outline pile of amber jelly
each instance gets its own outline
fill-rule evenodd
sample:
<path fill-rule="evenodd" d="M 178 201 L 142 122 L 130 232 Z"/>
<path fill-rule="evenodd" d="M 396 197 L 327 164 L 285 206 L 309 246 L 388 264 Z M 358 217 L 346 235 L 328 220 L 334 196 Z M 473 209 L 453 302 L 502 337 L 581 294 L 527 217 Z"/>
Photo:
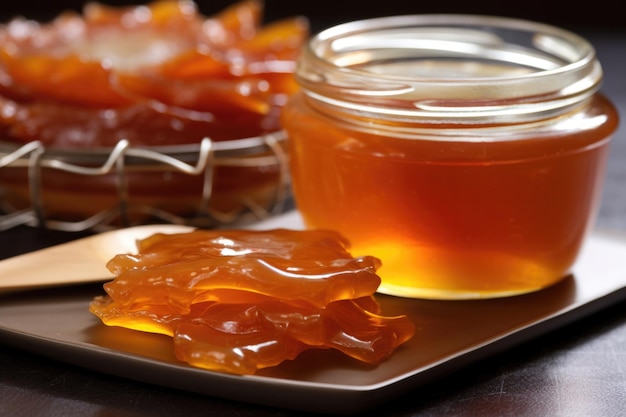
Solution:
<path fill-rule="evenodd" d="M 23 144 L 36 139 L 49 148 L 76 149 L 110 148 L 123 138 L 138 146 L 166 146 L 197 143 L 205 137 L 218 141 L 246 138 L 280 130 L 278 118 L 282 104 L 296 88 L 292 73 L 300 47 L 308 35 L 308 21 L 300 16 L 263 24 L 263 3 L 258 0 L 242 0 L 210 16 L 202 16 L 194 2 L 183 0 L 158 0 L 145 5 L 112 7 L 97 3 L 86 3 L 82 15 L 68 10 L 47 24 L 16 17 L 0 27 L 0 139 Z"/>
<path fill-rule="evenodd" d="M 335 231 L 274 229 L 266 231 L 217 230 L 200 230 L 177 234 L 155 234 L 137 242 L 138 254 L 118 254 L 107 263 L 107 267 L 115 276 L 114 280 L 103 285 L 107 295 L 94 298 L 89 310 L 101 319 L 104 324 L 172 336 L 175 357 L 195 367 L 238 374 L 251 374 L 262 368 L 271 367 L 295 358 L 308 349 L 335 349 L 356 360 L 373 364 L 384 360 L 400 345 L 412 337 L 415 330 L 413 323 L 405 316 L 386 317 L 381 315 L 380 307 L 374 295 L 381 281 L 376 271 L 381 261 L 371 256 L 351 257 L 347 240 Z"/>

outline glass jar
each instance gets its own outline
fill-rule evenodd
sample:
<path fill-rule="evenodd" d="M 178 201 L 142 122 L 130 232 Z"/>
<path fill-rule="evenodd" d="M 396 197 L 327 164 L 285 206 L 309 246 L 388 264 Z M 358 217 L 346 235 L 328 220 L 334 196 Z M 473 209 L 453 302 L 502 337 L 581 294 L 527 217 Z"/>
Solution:
<path fill-rule="evenodd" d="M 374 255 L 382 260 L 380 292 L 393 295 L 437 299 L 462 299 L 500 297 L 530 292 L 555 284 L 569 274 L 598 209 L 609 141 L 618 124 L 616 109 L 599 91 L 603 73 L 592 46 L 578 35 L 541 23 L 506 18 L 464 15 L 412 15 L 356 21 L 331 28 L 315 35 L 301 55 L 296 74 L 301 89 L 284 109 L 282 123 L 288 135 L 293 191 L 298 208 L 307 227 L 336 229 L 351 241 L 353 256 Z"/>

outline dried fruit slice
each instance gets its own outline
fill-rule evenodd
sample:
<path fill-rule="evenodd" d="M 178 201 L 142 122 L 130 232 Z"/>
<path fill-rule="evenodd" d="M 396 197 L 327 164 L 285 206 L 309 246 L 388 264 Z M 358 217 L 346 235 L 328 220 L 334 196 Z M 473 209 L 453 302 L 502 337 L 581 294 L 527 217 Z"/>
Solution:
<path fill-rule="evenodd" d="M 95 298 L 89 309 L 108 325 L 164 334 L 173 337 L 174 349 L 179 359 L 202 368 L 245 374 L 295 358 L 304 350 L 314 348 L 338 350 L 351 357 L 369 363 L 379 362 L 414 335 L 414 326 L 406 316 L 388 317 L 380 315 L 380 308 L 373 295 L 381 282 L 375 270 L 380 266 L 380 260 L 367 256 L 354 258 L 350 255 L 347 241 L 336 232 L 320 230 L 298 231 L 277 229 L 268 231 L 218 230 L 203 230 L 179 234 L 156 234 L 137 242 L 138 254 L 119 254 L 106 265 L 117 277 L 104 285 L 107 295 Z"/>
<path fill-rule="evenodd" d="M 208 136 L 215 140 L 241 139 L 279 130 L 279 111 L 287 96 L 297 89 L 292 74 L 299 49 L 308 36 L 308 24 L 304 18 L 292 18 L 265 26 L 261 25 L 262 3 L 256 0 L 242 1 L 211 17 L 200 16 L 194 3 L 189 1 L 163 0 L 145 6 L 109 7 L 94 3 L 87 5 L 81 15 L 66 12 L 47 25 L 16 18 L 0 29 L 0 129 L 4 134 L 3 140 L 22 142 L 37 140 L 50 147 L 108 147 L 125 138 L 135 145 L 169 145 L 195 143 Z M 171 134 L 159 135 L 141 123 L 149 117 Z M 125 117 L 129 113 L 137 115 L 137 119 Z"/>
<path fill-rule="evenodd" d="M 413 324 L 405 317 L 382 317 L 366 311 L 353 300 L 343 300 L 330 303 L 322 309 L 303 306 L 294 306 L 275 299 L 255 304 L 232 304 L 212 303 L 206 306 L 191 320 L 184 320 L 177 324 L 174 336 L 175 351 L 178 358 L 197 367 L 234 373 L 254 373 L 256 370 L 277 365 L 286 360 L 293 359 L 307 349 L 335 349 L 362 362 L 377 363 L 386 357 L 401 344 L 407 341 L 413 334 Z"/>
<path fill-rule="evenodd" d="M 347 242 L 334 231 L 299 231 L 280 229 L 269 232 L 232 230 L 225 231 L 205 230 L 179 234 L 158 234 L 138 243 L 139 253 L 130 255 L 117 255 L 106 265 L 117 277 L 115 281 L 105 284 L 105 289 L 120 309 L 132 308 L 137 299 L 147 298 L 163 307 L 163 314 L 188 314 L 193 303 L 211 300 L 222 301 L 219 295 L 227 290 L 254 293 L 284 300 L 301 301 L 320 307 L 337 300 L 357 298 L 373 294 L 381 283 L 375 272 L 381 263 L 378 259 L 371 257 L 352 258 L 347 250 Z"/>

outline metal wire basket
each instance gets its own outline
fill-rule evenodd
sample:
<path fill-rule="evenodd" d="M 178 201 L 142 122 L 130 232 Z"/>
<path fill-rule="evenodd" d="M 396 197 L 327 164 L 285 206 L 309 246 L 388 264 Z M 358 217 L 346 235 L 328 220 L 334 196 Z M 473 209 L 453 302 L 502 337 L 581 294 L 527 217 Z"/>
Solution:
<path fill-rule="evenodd" d="M 257 137 L 226 141 L 212 141 L 206 138 L 198 144 L 145 148 L 134 147 L 126 140 L 120 140 L 112 150 L 69 150 L 47 149 L 37 140 L 21 146 L 0 142 L 0 231 L 20 225 L 36 226 L 65 231 L 103 230 L 137 224 L 160 222 L 189 225 L 203 228 L 242 223 L 263 219 L 283 211 L 289 199 L 289 178 L 283 131 Z"/>

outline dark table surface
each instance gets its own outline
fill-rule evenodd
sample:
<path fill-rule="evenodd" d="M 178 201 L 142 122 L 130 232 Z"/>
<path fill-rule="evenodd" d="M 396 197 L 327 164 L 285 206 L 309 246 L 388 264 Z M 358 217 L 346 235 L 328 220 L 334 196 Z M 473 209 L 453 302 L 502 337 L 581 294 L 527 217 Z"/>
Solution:
<path fill-rule="evenodd" d="M 626 416 L 626 301 L 568 326 L 449 375 L 370 412 L 377 416 L 582 416 Z M 0 416 L 134 416 L 282 416 L 303 415 L 294 412 L 229 401 L 136 382 L 85 370 L 8 347 L 0 341 Z M 626 234 L 626 126 L 622 126 L 616 135 L 610 158 L 604 196 L 597 227 Z M 626 31 L 592 31 L 583 34 L 595 44 L 606 74 L 603 90 L 617 105 L 622 114 L 626 114 Z M 0 259 L 76 238 L 74 234 L 46 231 L 25 227 L 18 227 L 0 233 Z"/>

